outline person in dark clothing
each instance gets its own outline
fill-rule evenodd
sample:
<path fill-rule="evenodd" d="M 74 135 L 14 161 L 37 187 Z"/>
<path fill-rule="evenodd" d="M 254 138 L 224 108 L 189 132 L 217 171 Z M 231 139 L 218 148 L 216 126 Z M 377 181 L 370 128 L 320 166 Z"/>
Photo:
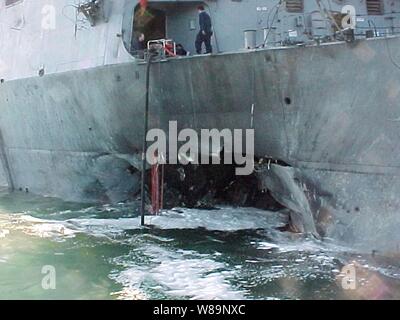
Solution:
<path fill-rule="evenodd" d="M 139 33 L 136 37 L 135 35 L 132 45 L 132 53 L 138 57 L 139 58 L 143 59 L 144 57 L 144 52 L 146 48 L 145 40 L 145 36 L 143 33 Z"/>
<path fill-rule="evenodd" d="M 199 17 L 200 30 L 197 35 L 195 45 L 197 54 L 201 54 L 202 52 L 202 46 L 203 42 L 204 42 L 206 49 L 206 53 L 212 53 L 211 38 L 213 34 L 211 17 L 209 15 L 205 10 L 204 6 L 200 5 L 199 7 L 198 5 Z"/>
<path fill-rule="evenodd" d="M 182 44 L 177 44 L 176 47 L 176 55 L 181 56 L 187 56 L 188 54 L 186 50 L 184 48 Z"/>

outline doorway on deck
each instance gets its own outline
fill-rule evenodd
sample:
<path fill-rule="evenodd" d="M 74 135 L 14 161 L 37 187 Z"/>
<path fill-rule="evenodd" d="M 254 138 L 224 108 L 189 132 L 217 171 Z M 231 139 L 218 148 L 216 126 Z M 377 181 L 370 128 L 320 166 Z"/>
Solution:
<path fill-rule="evenodd" d="M 151 40 L 162 39 L 166 38 L 166 12 L 162 10 L 154 8 L 149 6 L 146 10 L 142 10 L 138 4 L 135 9 L 132 36 L 133 40 L 141 34 L 144 34 L 146 42 Z"/>
<path fill-rule="evenodd" d="M 145 42 L 152 40 L 169 39 L 182 46 L 189 54 L 195 52 L 195 42 L 197 34 L 199 30 L 198 15 L 198 5 L 207 5 L 202 1 L 149 1 L 145 11 L 138 4 L 134 10 L 132 35 L 133 40 L 142 32 L 145 36 Z M 214 35 L 214 41 L 213 45 L 217 48 Z"/>

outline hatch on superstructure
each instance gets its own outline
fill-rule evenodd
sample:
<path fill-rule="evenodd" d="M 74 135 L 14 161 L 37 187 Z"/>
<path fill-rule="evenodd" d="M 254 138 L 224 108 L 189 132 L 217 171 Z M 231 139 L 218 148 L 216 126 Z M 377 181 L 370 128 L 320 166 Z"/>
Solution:
<path fill-rule="evenodd" d="M 144 34 L 146 43 L 151 40 L 166 39 L 171 39 L 177 44 L 181 44 L 188 52 L 192 53 L 196 50 L 194 45 L 197 32 L 199 31 L 197 6 L 205 3 L 198 1 L 182 2 L 170 1 L 149 1 L 146 10 L 143 10 L 139 3 L 134 9 L 131 35 L 131 40 L 129 44 L 130 50 L 133 54 L 134 48 L 134 43 L 140 34 Z"/>

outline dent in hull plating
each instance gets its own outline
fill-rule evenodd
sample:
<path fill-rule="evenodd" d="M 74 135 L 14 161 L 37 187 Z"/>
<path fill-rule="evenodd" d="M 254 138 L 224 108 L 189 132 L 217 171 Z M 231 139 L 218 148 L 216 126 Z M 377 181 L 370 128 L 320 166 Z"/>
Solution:
<path fill-rule="evenodd" d="M 152 72 L 151 109 L 151 127 L 168 128 L 168 121 L 177 121 L 180 128 L 225 128 L 248 129 L 251 124 L 251 109 L 254 104 L 255 110 L 256 156 L 282 160 L 295 168 L 310 186 L 315 186 L 319 197 L 330 194 L 329 204 L 334 215 L 341 217 L 356 207 L 356 216 L 372 217 L 371 213 L 386 212 L 388 204 L 396 210 L 399 201 L 393 195 L 400 189 L 395 181 L 399 173 L 400 154 L 396 151 L 400 137 L 399 104 L 400 71 L 396 66 L 396 61 L 400 62 L 399 38 L 388 38 L 299 48 L 285 48 L 179 59 L 155 63 Z M 0 85 L 0 99 L 2 106 L 0 125 L 4 142 L 2 155 L 9 167 L 3 170 L 16 188 L 26 188 L 35 193 L 56 196 L 75 201 L 121 201 L 134 194 L 138 184 L 138 158 L 143 127 L 144 83 L 145 64 L 127 63 L 18 80 L 6 81 Z M 351 229 L 357 239 L 370 229 L 366 225 Z"/>

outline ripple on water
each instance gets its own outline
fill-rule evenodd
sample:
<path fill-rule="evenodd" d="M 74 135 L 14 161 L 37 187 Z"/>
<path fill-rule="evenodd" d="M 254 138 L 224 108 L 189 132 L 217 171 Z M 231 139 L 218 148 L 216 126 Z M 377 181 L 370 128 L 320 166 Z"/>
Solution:
<path fill-rule="evenodd" d="M 151 246 L 141 253 L 151 261 L 150 265 L 135 265 L 130 257 L 126 257 L 125 264 L 125 268 L 127 263 L 132 265 L 121 272 L 115 273 L 110 276 L 115 280 L 120 283 L 130 291 L 148 291 L 157 296 L 165 296 L 169 298 L 184 298 L 205 300 L 220 299 L 225 299 L 232 300 L 243 299 L 246 292 L 233 288 L 228 279 L 233 278 L 236 270 L 227 270 L 227 264 L 213 260 L 211 256 L 207 256 L 195 257 L 199 255 L 193 251 L 179 252 L 172 252 L 156 246 Z"/>
<path fill-rule="evenodd" d="M 201 299 L 241 299 L 304 298 L 337 297 L 341 290 L 336 283 L 336 278 L 341 269 L 338 257 L 344 261 L 350 257 L 363 261 L 363 255 L 357 255 L 349 249 L 327 241 L 320 241 L 277 231 L 288 220 L 285 215 L 256 209 L 224 208 L 206 211 L 190 209 L 180 209 L 165 211 L 159 216 L 145 217 L 152 228 L 144 229 L 140 228 L 140 219 L 128 205 L 64 209 L 57 212 L 57 208 L 52 201 L 51 208 L 44 210 L 26 210 L 21 214 L 0 213 L 0 263 L 15 263 L 28 250 L 24 244 L 35 238 L 40 238 L 41 254 L 45 255 L 47 245 L 52 251 L 52 259 L 66 259 L 79 256 L 81 260 L 68 261 L 64 270 L 70 269 L 79 274 L 79 279 L 90 278 L 100 261 L 109 266 L 103 270 L 109 270 L 101 277 L 108 277 L 118 284 L 120 290 L 104 290 L 115 298 L 124 299 L 178 298 Z M 365 268 L 382 274 L 399 276 L 399 268 L 376 267 L 366 259 L 361 265 Z M 17 232 L 20 241 L 14 250 L 10 250 L 11 241 Z M 7 242 L 7 251 L 2 252 L 2 243 Z M 12 253 L 9 260 L 5 253 Z M 36 252 L 29 252 L 34 258 Z M 36 248 L 31 244 L 30 251 Z"/>

